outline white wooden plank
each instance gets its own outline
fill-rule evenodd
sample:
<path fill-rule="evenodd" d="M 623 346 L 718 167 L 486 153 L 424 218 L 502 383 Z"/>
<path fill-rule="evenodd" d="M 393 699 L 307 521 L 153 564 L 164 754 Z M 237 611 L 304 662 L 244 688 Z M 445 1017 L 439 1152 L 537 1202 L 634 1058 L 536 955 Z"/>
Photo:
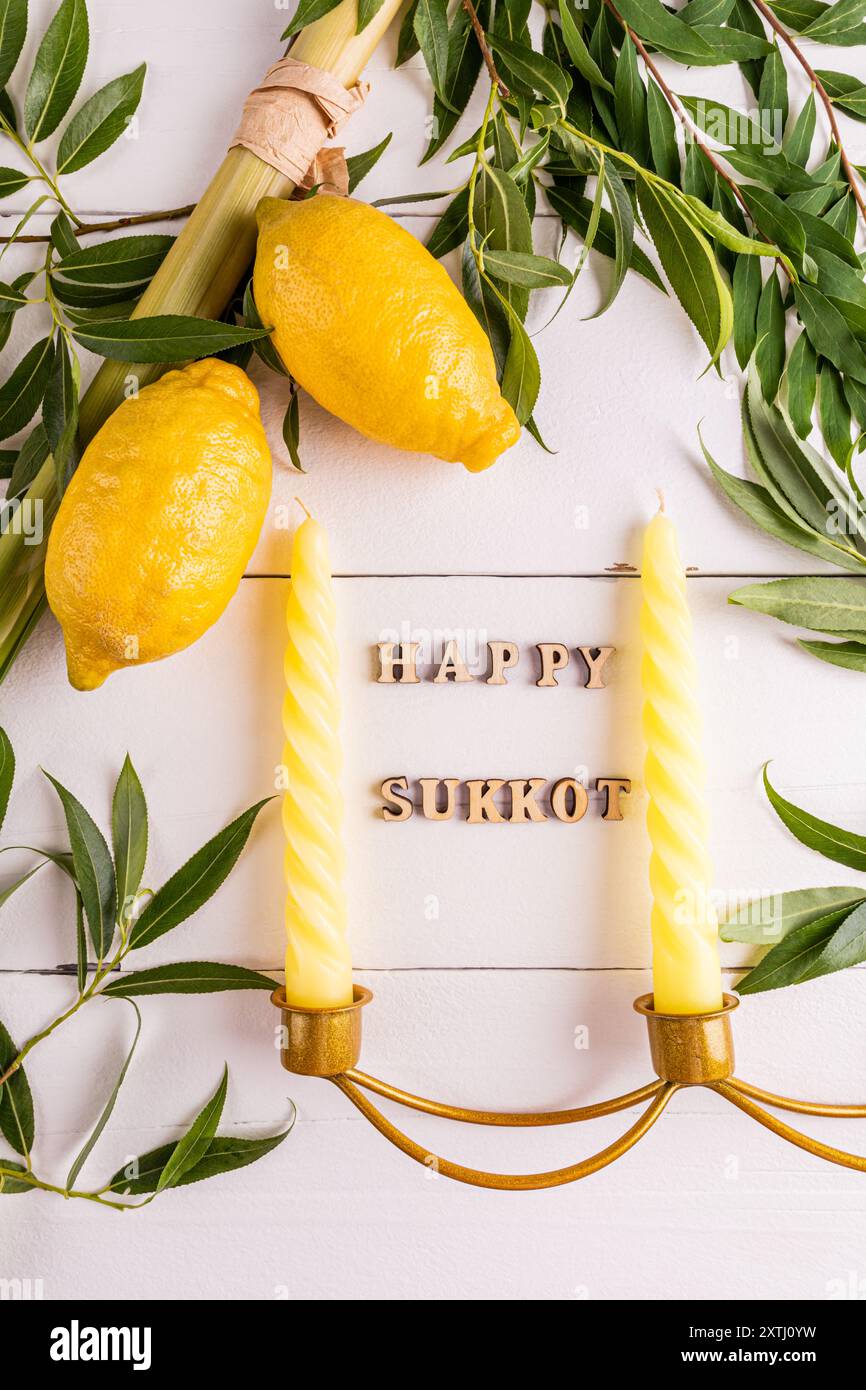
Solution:
<path fill-rule="evenodd" d="M 599 580 L 337 580 L 344 680 L 346 829 L 354 954 L 358 966 L 644 966 L 650 959 L 636 630 L 640 586 L 632 579 Z M 128 748 L 149 791 L 153 821 L 147 883 L 154 888 L 222 824 L 271 789 L 281 749 L 280 714 L 286 580 L 247 580 L 221 621 L 199 644 L 169 661 L 114 675 L 100 691 L 83 696 L 67 687 L 57 629 L 47 620 L 4 685 L 3 718 L 18 753 L 19 773 L 6 827 L 7 843 L 63 843 L 60 807 L 37 766 L 47 766 L 106 823 L 112 784 Z M 863 832 L 866 755 L 843 731 L 857 727 L 862 696 L 859 676 L 813 662 L 779 624 L 725 604 L 730 581 L 702 579 L 690 583 L 703 683 L 717 887 L 724 902 L 811 884 L 865 881 L 802 848 L 769 811 L 759 784 L 760 767 L 770 757 L 779 788 L 817 813 Z M 579 825 L 467 826 L 464 821 L 383 823 L 378 789 L 385 776 L 561 778 L 578 770 L 635 779 L 622 823 L 603 822 L 597 797 Z M 199 953 L 275 968 L 283 957 L 282 837 L 276 806 L 266 809 L 240 864 L 202 918 L 148 949 L 150 962 Z M 373 680 L 372 647 L 380 637 L 415 629 L 519 641 L 523 655 L 508 686 L 380 686 Z M 72 958 L 69 889 L 47 869 L 4 906 L 4 964 L 45 967 Z M 536 689 L 533 642 L 615 644 L 606 691 L 586 691 L 573 665 L 555 690 Z M 818 738 L 831 707 L 838 735 Z"/>

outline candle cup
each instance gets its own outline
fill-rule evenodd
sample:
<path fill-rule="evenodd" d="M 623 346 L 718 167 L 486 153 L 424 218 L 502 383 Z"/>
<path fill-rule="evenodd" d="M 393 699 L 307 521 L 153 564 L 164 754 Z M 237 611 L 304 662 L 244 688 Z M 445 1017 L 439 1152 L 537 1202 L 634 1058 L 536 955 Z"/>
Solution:
<path fill-rule="evenodd" d="M 641 996 L 634 1003 L 635 1010 L 647 1019 L 652 1063 L 661 1081 L 687 1085 L 709 1084 L 725 1080 L 734 1074 L 734 1052 L 730 1016 L 739 1003 L 736 996 L 725 993 L 721 1010 L 703 1014 L 663 1014 L 654 1012 L 652 993 Z"/>
<path fill-rule="evenodd" d="M 355 984 L 352 1004 L 334 1008 L 317 1008 L 297 1007 L 287 1002 L 284 987 L 280 986 L 271 995 L 272 1003 L 281 1010 L 282 1022 L 281 1060 L 284 1068 L 292 1073 L 327 1078 L 337 1076 L 354 1068 L 360 1057 L 362 1031 L 361 1010 L 374 997 L 368 989 Z"/>

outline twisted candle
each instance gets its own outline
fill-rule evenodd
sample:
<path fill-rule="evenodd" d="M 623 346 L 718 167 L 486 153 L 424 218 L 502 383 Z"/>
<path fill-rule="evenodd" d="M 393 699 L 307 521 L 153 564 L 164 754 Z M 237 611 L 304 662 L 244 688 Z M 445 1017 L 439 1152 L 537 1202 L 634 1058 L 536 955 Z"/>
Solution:
<path fill-rule="evenodd" d="M 697 673 L 691 642 L 691 621 L 687 603 L 685 573 L 680 559 L 675 528 L 662 509 L 647 527 L 643 552 L 641 628 L 642 644 L 643 727 L 646 744 L 645 782 L 649 798 L 647 821 L 651 844 L 650 879 L 653 896 L 652 919 L 654 1009 L 663 1013 L 707 1013 L 722 1007 L 722 994 L 715 913 L 710 898 L 711 868 L 708 850 L 708 814 L 705 797 L 706 771 L 701 749 L 702 726 L 697 695 Z"/>
<path fill-rule="evenodd" d="M 309 516 L 296 531 L 293 545 L 291 587 L 287 608 L 288 644 L 284 663 L 286 690 L 283 707 L 285 790 L 282 813 L 286 842 L 286 996 L 290 1005 L 328 1009 L 352 1002 L 352 975 L 348 942 L 342 834 L 343 806 L 340 783 L 342 760 L 339 734 L 340 714 L 336 617 L 326 532 Z"/>

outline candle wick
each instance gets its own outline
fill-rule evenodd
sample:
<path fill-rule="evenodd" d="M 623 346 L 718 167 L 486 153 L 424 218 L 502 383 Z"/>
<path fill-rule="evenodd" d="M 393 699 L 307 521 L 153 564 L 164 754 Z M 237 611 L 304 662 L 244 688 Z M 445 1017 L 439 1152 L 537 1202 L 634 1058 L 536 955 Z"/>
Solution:
<path fill-rule="evenodd" d="M 296 503 L 300 506 L 306 515 L 308 519 L 312 519 L 311 514 L 308 509 L 304 503 L 299 497 L 295 496 L 294 499 Z"/>
<path fill-rule="evenodd" d="M 663 490 L 659 488 L 660 489 L 656 489 L 656 494 L 658 499 L 660 512 L 665 513 L 665 499 Z"/>

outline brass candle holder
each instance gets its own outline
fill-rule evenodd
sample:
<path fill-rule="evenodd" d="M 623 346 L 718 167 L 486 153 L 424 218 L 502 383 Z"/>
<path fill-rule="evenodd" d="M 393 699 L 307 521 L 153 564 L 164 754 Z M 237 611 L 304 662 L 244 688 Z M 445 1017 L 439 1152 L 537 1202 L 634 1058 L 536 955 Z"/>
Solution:
<path fill-rule="evenodd" d="M 371 991 L 355 985 L 353 1003 L 337 1009 L 299 1008 L 288 1004 L 281 986 L 270 996 L 282 1015 L 281 1065 L 294 1074 L 321 1077 L 332 1082 L 385 1138 L 413 1160 L 447 1177 L 479 1187 L 516 1191 L 555 1187 L 587 1177 L 625 1154 L 649 1131 L 678 1089 L 699 1084 L 715 1091 L 773 1133 L 819 1158 L 860 1171 L 866 1171 L 866 1157 L 831 1147 L 803 1133 L 766 1111 L 759 1102 L 793 1113 L 840 1118 L 866 1118 L 866 1106 L 813 1103 L 776 1095 L 735 1077 L 731 1015 L 740 1000 L 726 993 L 720 1011 L 701 1015 L 656 1014 L 651 993 L 637 999 L 633 1007 L 646 1018 L 652 1062 L 657 1079 L 631 1092 L 591 1105 L 564 1110 L 537 1112 L 502 1112 L 468 1109 L 417 1096 L 356 1069 L 361 1053 L 361 1011 L 373 998 Z M 500 1174 L 470 1168 L 440 1157 L 408 1137 L 375 1107 L 366 1091 L 425 1114 L 472 1124 L 507 1127 L 534 1127 L 566 1124 L 598 1118 L 649 1102 L 637 1120 L 619 1138 L 594 1155 L 566 1167 L 534 1174 Z"/>

